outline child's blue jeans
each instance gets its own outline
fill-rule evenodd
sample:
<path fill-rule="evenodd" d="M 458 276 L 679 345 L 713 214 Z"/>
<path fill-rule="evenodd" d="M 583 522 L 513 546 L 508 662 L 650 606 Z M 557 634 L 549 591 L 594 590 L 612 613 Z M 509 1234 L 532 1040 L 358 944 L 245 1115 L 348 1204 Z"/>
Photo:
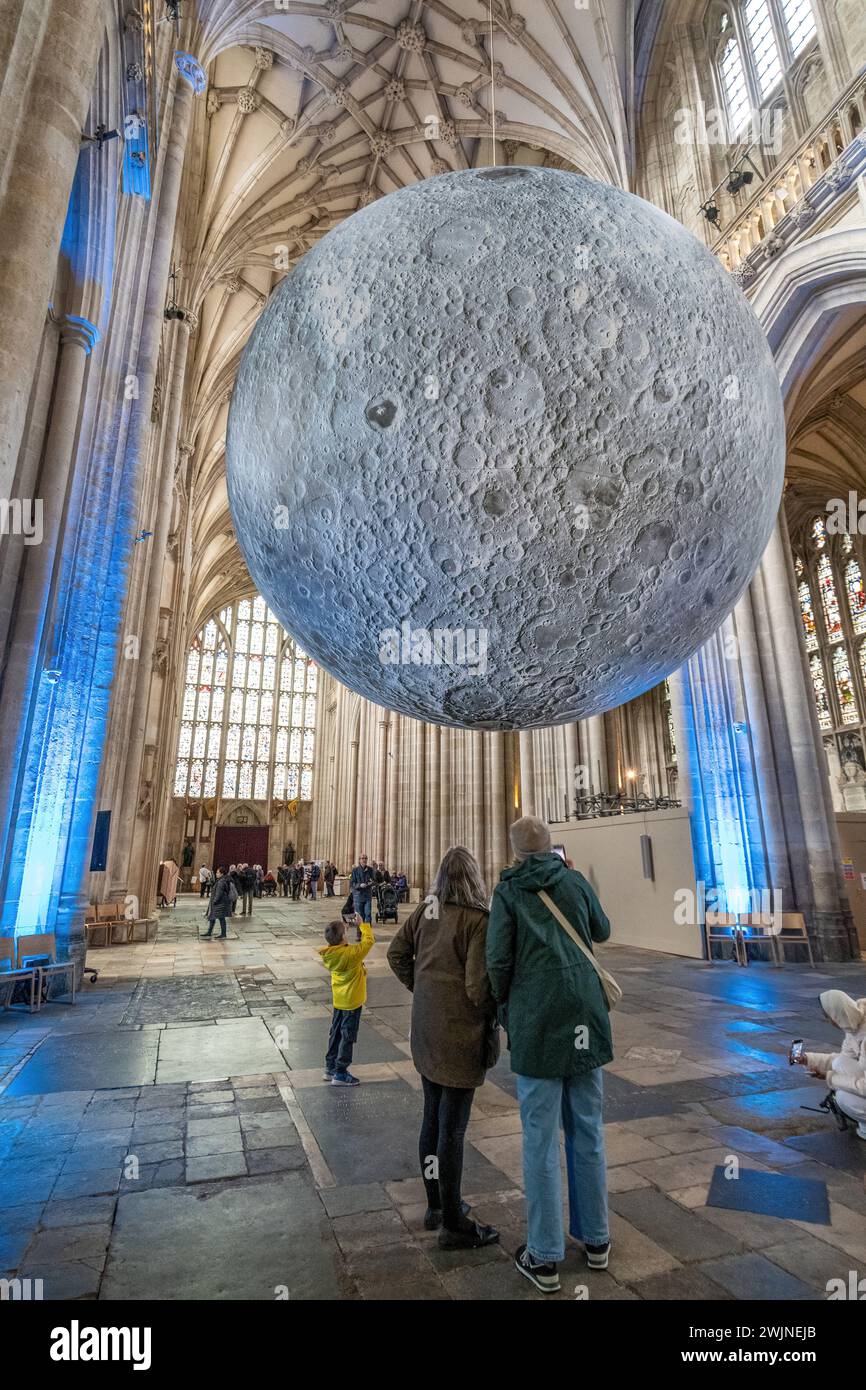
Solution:
<path fill-rule="evenodd" d="M 338 1075 L 345 1074 L 351 1064 L 354 1046 L 358 1035 L 362 1005 L 352 1010 L 334 1009 L 330 1027 L 328 1049 L 326 1055 L 325 1070 Z"/>

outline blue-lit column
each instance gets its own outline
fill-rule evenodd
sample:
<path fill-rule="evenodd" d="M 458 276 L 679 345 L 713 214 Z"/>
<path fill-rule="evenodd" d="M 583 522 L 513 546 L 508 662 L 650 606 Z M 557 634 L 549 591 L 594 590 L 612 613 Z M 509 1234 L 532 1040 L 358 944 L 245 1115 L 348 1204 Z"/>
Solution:
<path fill-rule="evenodd" d="M 670 682 L 682 798 L 690 810 L 696 878 L 717 893 L 718 910 L 739 913 L 772 905 L 776 911 L 803 913 L 816 951 L 825 959 L 847 959 L 852 953 L 850 918 L 840 876 L 838 841 L 821 761 L 820 738 L 811 694 L 784 527 L 780 519 L 750 587 L 719 631 Z M 774 897 L 761 901 L 760 894 L 767 889 Z"/>
<path fill-rule="evenodd" d="M 69 316 L 63 321 L 53 405 L 40 480 L 43 531 L 41 543 L 29 549 L 22 574 L 14 628 L 9 647 L 0 718 L 0 742 L 8 754 L 7 773 L 15 782 L 10 800 L 13 819 L 0 930 L 20 933 L 54 929 L 62 863 L 57 860 L 67 810 L 63 729 L 55 722 L 60 682 L 70 674 L 62 669 L 56 621 L 62 575 L 62 541 L 69 503 L 87 361 L 99 337 L 97 329 L 81 317 Z"/>

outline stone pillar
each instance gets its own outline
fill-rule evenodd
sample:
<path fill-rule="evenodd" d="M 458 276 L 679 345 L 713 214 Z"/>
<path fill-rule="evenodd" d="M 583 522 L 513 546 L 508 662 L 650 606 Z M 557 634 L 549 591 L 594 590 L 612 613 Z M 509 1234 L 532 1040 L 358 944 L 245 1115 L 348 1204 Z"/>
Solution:
<path fill-rule="evenodd" d="M 413 720 L 411 727 L 411 766 L 410 797 L 408 811 L 410 834 L 410 860 L 411 882 L 423 892 L 427 885 L 425 858 L 425 815 L 426 811 L 425 794 L 425 726 L 421 721 Z"/>
<path fill-rule="evenodd" d="M 426 728 L 426 794 L 424 804 L 424 810 L 426 821 L 426 844 L 425 848 L 426 878 L 428 883 L 432 882 L 440 861 L 439 832 L 441 757 L 441 746 L 445 729 L 429 724 Z"/>
<path fill-rule="evenodd" d="M 112 897 L 123 899 L 130 889 L 132 865 L 130 861 L 137 815 L 141 769 L 154 676 L 153 660 L 158 632 L 168 538 L 171 526 L 176 467 L 185 468 L 190 448 L 178 442 L 190 330 L 190 324 L 174 323 L 172 330 L 172 371 L 163 444 L 161 473 L 151 526 L 154 533 L 147 543 L 151 552 L 142 615 L 142 629 L 138 636 L 139 668 L 129 725 L 124 782 L 124 801 L 118 808 L 108 880 Z M 134 877 L 139 899 L 149 906 L 158 865 L 137 864 Z"/>
<path fill-rule="evenodd" d="M 3 306 L 0 328 L 0 496 L 10 498 L 47 308 L 52 292 L 61 240 L 100 48 L 104 36 L 102 0 L 39 0 L 39 14 L 30 0 L 5 0 L 0 25 L 0 51 L 8 56 L 2 90 L 11 89 L 20 118 L 15 122 L 5 100 L 0 99 L 0 131 L 15 142 L 11 149 L 5 144 L 0 203 L 0 302 Z"/>
<path fill-rule="evenodd" d="M 775 529 L 751 586 L 722 628 L 669 683 L 678 757 L 678 794 L 691 813 L 697 878 L 723 893 L 722 908 L 745 912 L 750 905 L 724 900 L 733 890 L 772 890 L 782 911 L 803 912 L 816 954 L 827 960 L 850 958 L 856 948 L 841 876 L 840 855 L 807 665 L 783 518 Z"/>
<path fill-rule="evenodd" d="M 387 777 L 387 832 L 385 846 L 385 858 L 389 871 L 402 869 L 402 864 L 397 862 L 400 858 L 398 828 L 399 800 L 399 765 L 403 752 L 402 731 L 403 725 L 402 716 L 392 713 L 390 717 L 390 729 Z"/>
<path fill-rule="evenodd" d="M 378 860 L 384 859 L 386 854 L 386 825 L 389 737 L 391 715 L 386 715 L 378 720 L 378 752 L 376 794 L 376 802 L 375 855 Z"/>
<path fill-rule="evenodd" d="M 538 814 L 535 801 L 535 765 L 533 741 L 533 731 L 523 731 L 519 732 L 519 771 L 520 793 L 520 815 L 525 816 Z"/>

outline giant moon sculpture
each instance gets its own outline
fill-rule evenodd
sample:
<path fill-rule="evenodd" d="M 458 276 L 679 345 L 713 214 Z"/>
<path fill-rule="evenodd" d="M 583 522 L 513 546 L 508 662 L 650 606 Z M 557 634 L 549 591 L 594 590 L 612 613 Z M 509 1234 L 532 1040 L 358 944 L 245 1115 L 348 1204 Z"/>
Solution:
<path fill-rule="evenodd" d="M 639 695 L 683 663 L 718 627 L 748 583 L 769 538 L 779 506 L 784 470 L 784 417 L 777 375 L 764 335 L 742 292 L 704 246 L 670 217 L 635 196 L 570 173 L 510 166 L 440 175 L 391 195 L 348 218 L 313 248 L 273 294 L 244 353 L 231 406 L 228 434 L 228 488 L 239 543 L 253 579 L 287 628 L 307 651 L 350 688 L 381 705 L 435 723 L 495 729 L 539 727 L 587 717 Z"/>

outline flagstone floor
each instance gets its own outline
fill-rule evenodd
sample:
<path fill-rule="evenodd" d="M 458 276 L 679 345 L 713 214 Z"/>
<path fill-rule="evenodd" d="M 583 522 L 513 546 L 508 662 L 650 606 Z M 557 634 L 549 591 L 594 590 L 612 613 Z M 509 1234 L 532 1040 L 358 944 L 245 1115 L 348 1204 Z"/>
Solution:
<path fill-rule="evenodd" d="M 524 1238 L 520 1127 L 513 1078 L 505 1055 L 476 1096 L 466 1149 L 464 1191 L 478 1219 L 498 1225 L 502 1244 L 477 1252 L 444 1253 L 423 1227 L 423 1190 L 416 1167 L 421 1084 L 409 1058 L 409 997 L 388 970 L 384 954 L 394 926 L 379 929 L 369 964 L 369 995 L 353 1069 L 364 1085 L 347 1093 L 323 1083 L 321 1068 L 330 1012 L 328 981 L 314 953 L 334 904 L 258 901 L 251 919 L 235 918 L 227 942 L 204 941 L 200 902 L 189 897 L 163 916 L 156 941 L 90 952 L 100 978 L 84 987 L 74 1008 L 52 1003 L 32 1018 L 19 1010 L 0 1014 L 0 1278 L 41 1278 L 46 1299 L 543 1299 L 513 1268 L 511 1254 Z M 817 1006 L 817 993 L 832 986 L 866 996 L 863 965 L 736 969 L 610 946 L 603 957 L 626 991 L 614 1018 L 616 1060 L 606 1068 L 606 1127 L 613 1246 L 609 1273 L 588 1273 L 579 1247 L 571 1244 L 562 1271 L 562 1299 L 822 1299 L 829 1280 L 866 1274 L 866 1144 L 813 1110 L 825 1092 L 784 1057 L 792 1035 L 826 1051 L 835 1041 Z M 774 1174 L 787 1215 L 764 1215 L 706 1204 L 713 1173 L 735 1159 L 743 1171 Z M 829 1225 L 818 1219 L 806 1195 L 829 1196 Z"/>

